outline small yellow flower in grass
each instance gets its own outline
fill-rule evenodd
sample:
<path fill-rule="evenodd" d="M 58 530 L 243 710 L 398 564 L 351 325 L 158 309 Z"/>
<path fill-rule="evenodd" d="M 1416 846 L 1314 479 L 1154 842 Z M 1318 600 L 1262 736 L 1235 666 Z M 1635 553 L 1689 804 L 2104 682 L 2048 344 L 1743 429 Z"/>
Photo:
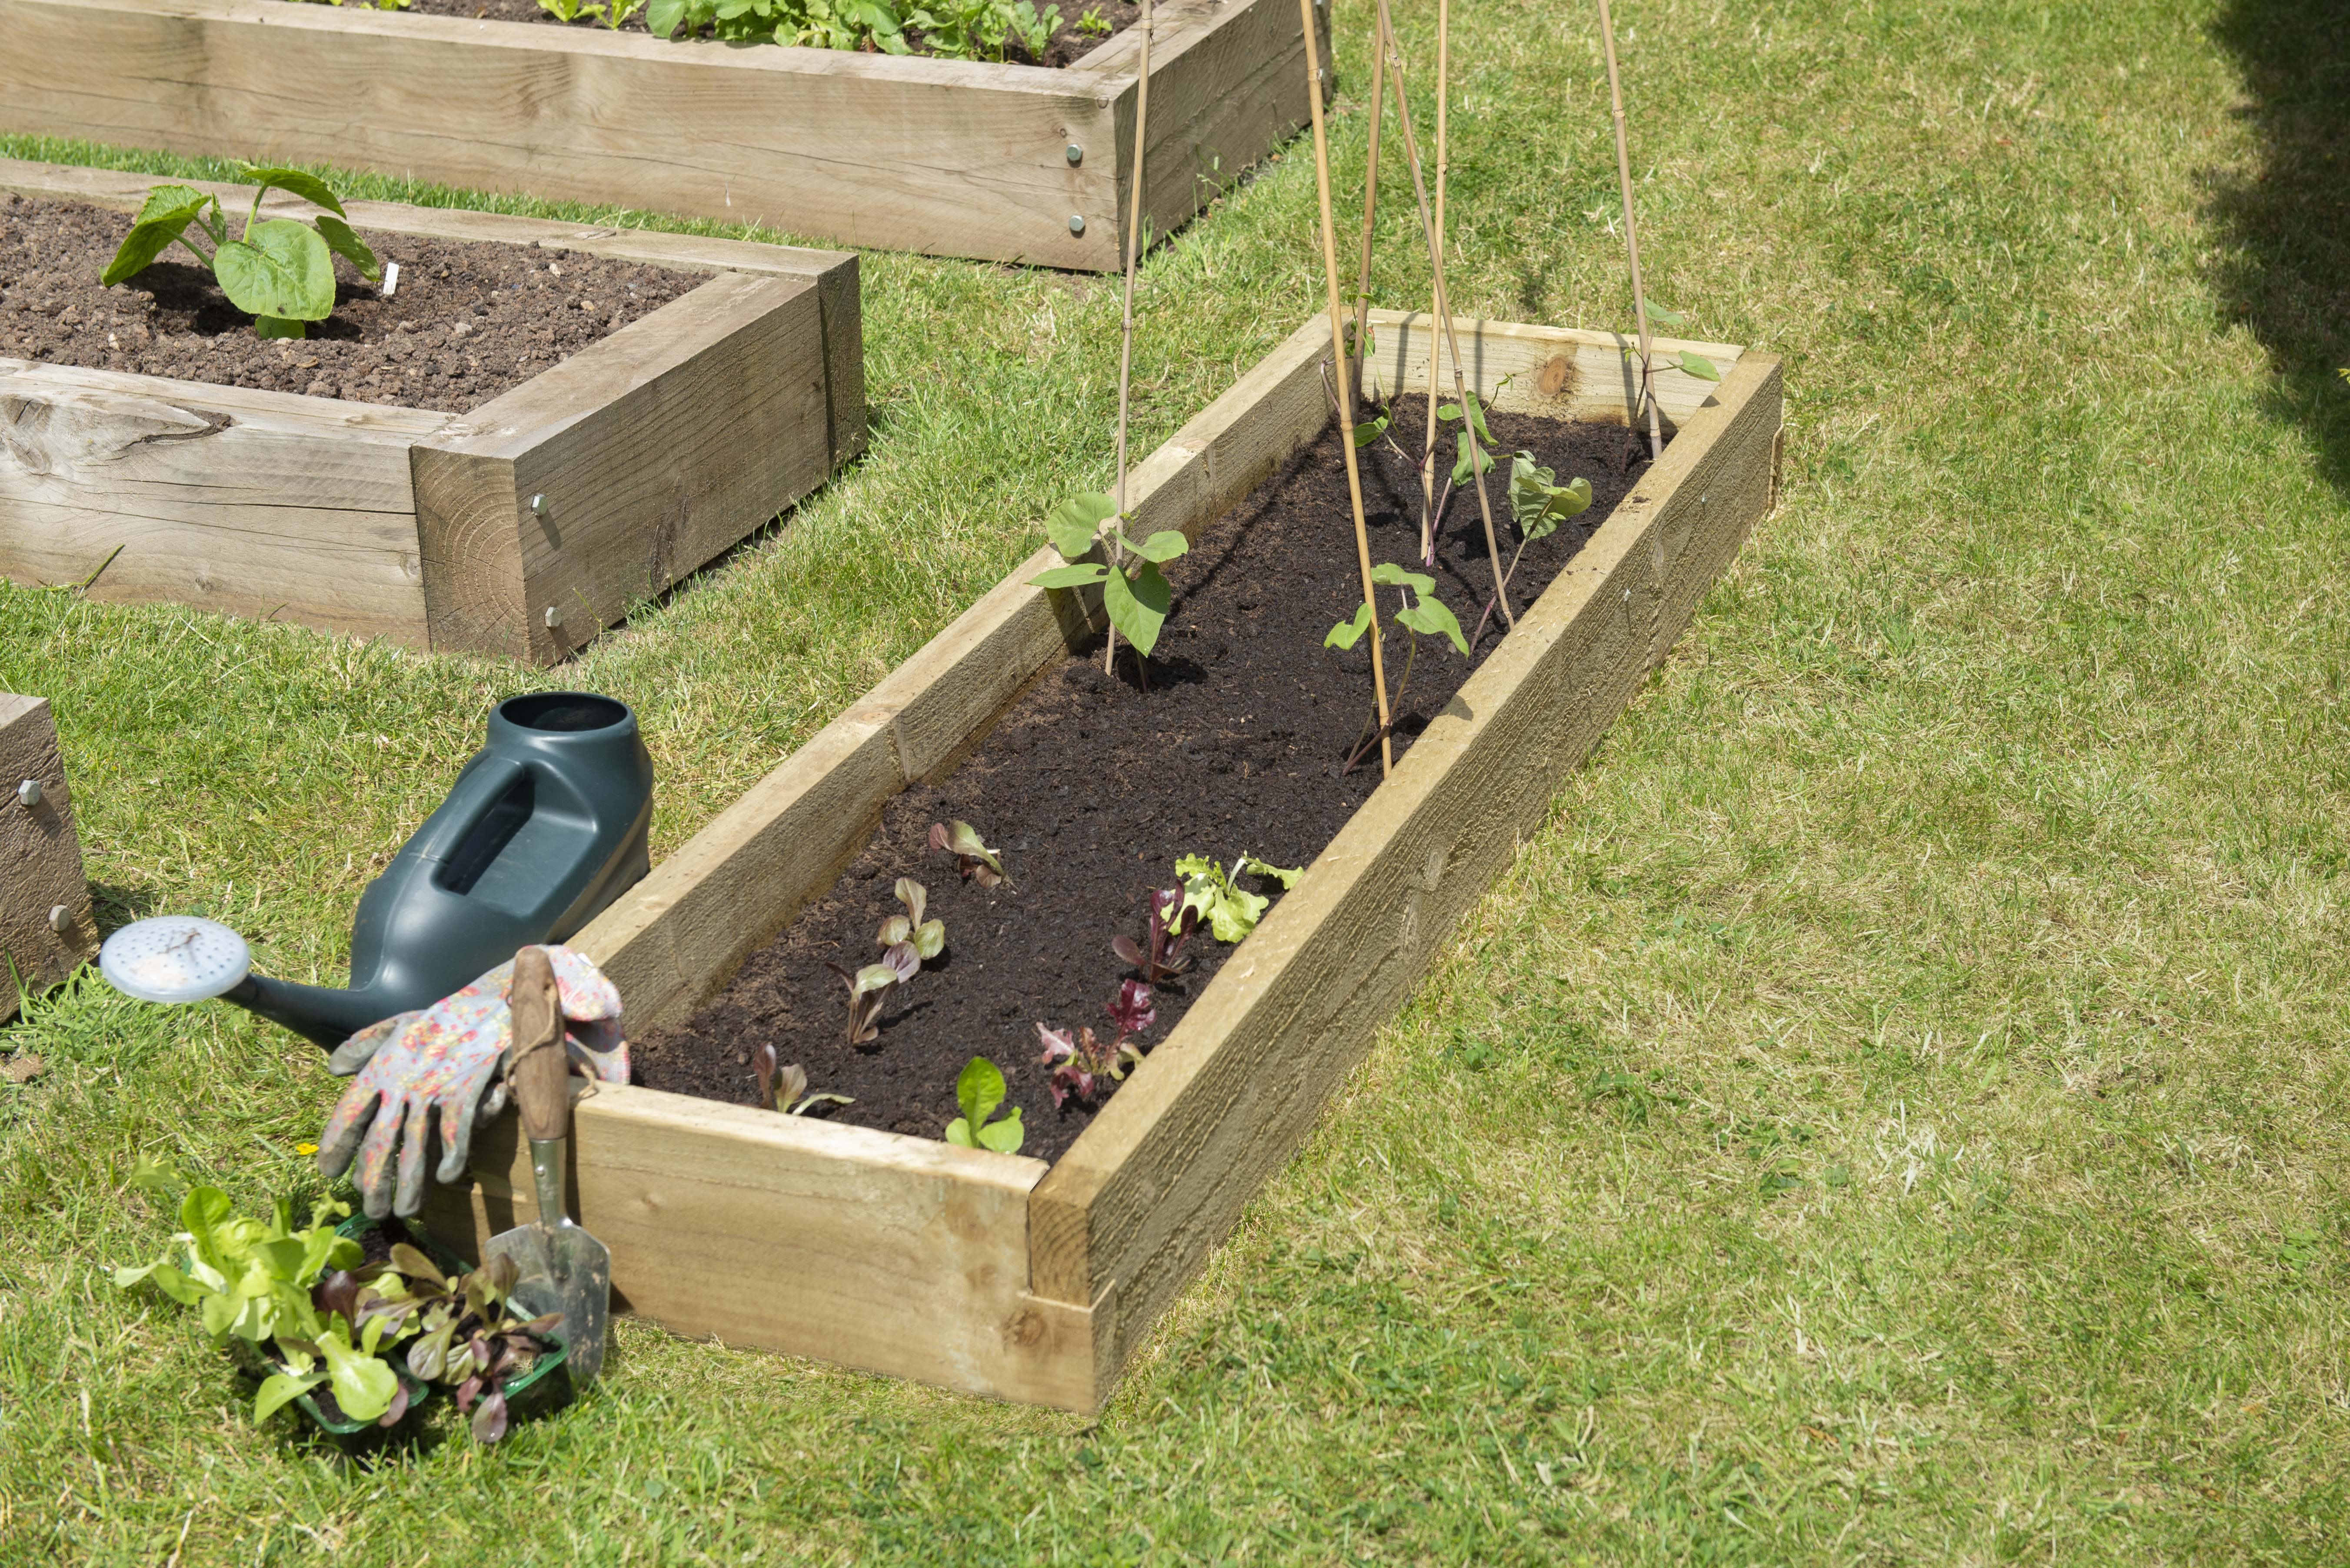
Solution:
<path fill-rule="evenodd" d="M 307 1157 L 317 1153 L 318 1146 L 313 1143 L 301 1143 L 296 1145 L 296 1153 L 299 1156 Z"/>

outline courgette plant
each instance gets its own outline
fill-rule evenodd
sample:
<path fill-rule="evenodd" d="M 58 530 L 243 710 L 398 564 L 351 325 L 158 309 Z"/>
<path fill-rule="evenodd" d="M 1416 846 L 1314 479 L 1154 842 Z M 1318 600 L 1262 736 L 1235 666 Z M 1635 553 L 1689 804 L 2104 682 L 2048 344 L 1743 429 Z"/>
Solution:
<path fill-rule="evenodd" d="M 348 215 L 331 189 L 315 176 L 298 170 L 239 164 L 240 177 L 256 186 L 240 236 L 231 239 L 219 197 L 182 184 L 151 188 L 129 233 L 102 276 L 102 285 L 112 287 L 141 272 L 176 242 L 203 261 L 234 306 L 254 316 L 256 334 L 263 338 L 305 338 L 307 322 L 325 320 L 335 306 L 334 254 L 345 256 L 370 284 L 381 280 L 381 268 L 375 255 L 348 222 Z M 270 188 L 281 189 L 324 210 L 311 223 L 286 218 L 259 221 L 261 199 Z M 209 255 L 187 232 L 192 226 L 213 243 Z"/>

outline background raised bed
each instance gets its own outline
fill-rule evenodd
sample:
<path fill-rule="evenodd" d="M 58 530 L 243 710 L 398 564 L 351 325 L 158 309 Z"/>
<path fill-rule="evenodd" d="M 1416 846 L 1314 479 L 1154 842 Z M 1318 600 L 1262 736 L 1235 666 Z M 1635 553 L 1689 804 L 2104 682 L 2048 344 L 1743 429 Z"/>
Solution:
<path fill-rule="evenodd" d="M 626 1307 L 684 1333 L 773 1346 L 984 1393 L 1076 1409 L 1095 1408 L 1173 1292 L 1202 1264 L 1249 1195 L 1287 1155 L 1450 931 L 1657 659 L 1773 493 L 1780 387 L 1776 358 L 1704 343 L 1727 375 L 1718 389 L 1672 372 L 1659 393 L 1679 438 L 1475 675 L 1056 1165 L 637 1089 L 601 1090 L 581 1104 L 572 1147 L 581 1220 L 615 1248 L 614 1288 Z M 951 766 L 1028 680 L 1091 629 L 1077 598 L 1029 587 L 1051 551 L 1039 552 L 576 939 L 615 979 L 636 1028 L 674 1021 L 719 984 L 861 849 L 889 796 Z M 1136 470 L 1129 485 L 1139 530 L 1199 533 L 1324 427 L 1327 326 L 1311 320 Z M 1480 390 L 1503 410 L 1625 420 L 1622 340 L 1608 335 L 1464 321 L 1457 324 Z M 477 1149 L 472 1187 L 434 1189 L 432 1223 L 462 1251 L 529 1211 L 527 1161 L 508 1118 Z M 1374 317 L 1388 385 L 1425 383 L 1425 319 L 1380 311 Z"/>
<path fill-rule="evenodd" d="M 1121 33 L 1066 69 L 697 40 L 263 0 L 0 0 L 0 129 L 270 161 L 320 159 L 453 184 L 762 223 L 839 243 L 1097 270 L 1117 267 L 1128 213 L 1139 36 Z M 1158 8 L 1144 215 L 1158 233 L 1181 223 L 1306 119 L 1304 47 L 1296 0 L 1170 0 Z"/>
<path fill-rule="evenodd" d="M 124 546 L 88 591 L 99 599 L 182 602 L 229 614 L 268 616 L 430 648 L 553 661 L 764 524 L 866 444 L 857 258 L 840 254 L 369 201 L 348 205 L 359 230 L 573 250 L 715 275 L 688 294 L 463 416 L 0 358 L 0 573 L 26 583 L 81 580 Z M 135 209 L 153 182 L 138 175 L 0 161 L 0 190 Z M 308 205 L 279 196 L 264 213 L 299 216 Z M 238 187 L 204 184 L 241 211 Z"/>

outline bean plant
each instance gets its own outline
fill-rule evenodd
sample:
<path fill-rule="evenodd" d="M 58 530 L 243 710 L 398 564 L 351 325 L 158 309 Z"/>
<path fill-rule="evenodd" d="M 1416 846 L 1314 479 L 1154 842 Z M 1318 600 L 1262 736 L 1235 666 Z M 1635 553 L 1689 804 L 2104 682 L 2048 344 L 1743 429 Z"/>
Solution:
<path fill-rule="evenodd" d="M 1132 519 L 1120 514 L 1111 496 L 1088 492 L 1062 502 L 1046 519 L 1047 536 L 1067 565 L 1048 570 L 1029 581 L 1045 588 L 1071 588 L 1099 584 L 1103 589 L 1105 611 L 1144 659 L 1151 653 L 1171 605 L 1171 594 L 1159 566 L 1186 554 L 1189 541 L 1180 531 L 1162 530 L 1138 543 L 1125 534 L 1119 524 Z M 1099 548 L 1109 557 L 1107 563 L 1080 559 Z"/>
<path fill-rule="evenodd" d="M 1384 562 L 1371 570 L 1373 584 L 1396 587 L 1408 597 L 1390 618 L 1408 633 L 1407 662 L 1390 701 L 1390 719 L 1382 726 L 1375 710 L 1367 725 L 1368 734 L 1349 756 L 1346 767 L 1348 772 L 1393 729 L 1396 718 L 1405 711 L 1403 700 L 1414 666 L 1420 634 L 1447 637 L 1466 659 L 1471 647 L 1452 612 L 1435 596 L 1433 578 Z M 1370 627 L 1372 608 L 1366 601 L 1350 620 L 1336 622 L 1326 636 L 1325 645 L 1349 650 Z"/>
<path fill-rule="evenodd" d="M 370 282 L 380 281 L 382 273 L 375 254 L 352 228 L 337 196 L 321 180 L 299 170 L 239 163 L 240 177 L 255 186 L 241 234 L 231 239 L 219 197 L 186 185 L 162 185 L 151 189 L 130 231 L 101 277 L 102 286 L 110 287 L 141 273 L 176 242 L 204 264 L 232 304 L 254 316 L 256 335 L 263 338 L 305 338 L 308 322 L 325 320 L 337 300 L 332 256 L 342 254 Z M 258 220 L 262 197 L 274 187 L 324 209 L 312 223 L 288 218 Z M 209 254 L 188 232 L 192 226 L 213 246 Z"/>

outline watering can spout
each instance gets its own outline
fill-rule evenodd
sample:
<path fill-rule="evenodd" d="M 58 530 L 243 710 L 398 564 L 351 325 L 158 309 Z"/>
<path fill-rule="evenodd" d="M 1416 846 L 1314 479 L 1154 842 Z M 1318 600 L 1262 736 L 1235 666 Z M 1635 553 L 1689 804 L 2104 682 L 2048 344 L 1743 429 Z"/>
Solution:
<path fill-rule="evenodd" d="M 567 940 L 648 871 L 653 771 L 633 713 L 616 700 L 580 692 L 543 692 L 507 700 L 491 713 L 487 743 L 463 768 L 450 794 L 359 898 L 352 932 L 350 988 L 324 988 L 253 974 L 246 943 L 224 927 L 186 916 L 141 920 L 115 932 L 100 952 L 101 970 L 117 988 L 149 1001 L 179 1002 L 219 995 L 331 1050 L 358 1031 L 397 1013 L 428 1007 L 513 957 L 520 947 Z"/>

